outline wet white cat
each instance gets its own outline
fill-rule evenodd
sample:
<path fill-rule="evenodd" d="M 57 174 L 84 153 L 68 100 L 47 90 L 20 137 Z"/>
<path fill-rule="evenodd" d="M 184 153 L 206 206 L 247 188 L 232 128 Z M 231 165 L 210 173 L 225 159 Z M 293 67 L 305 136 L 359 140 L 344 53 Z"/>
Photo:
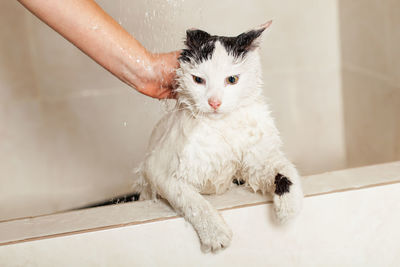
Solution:
<path fill-rule="evenodd" d="M 219 194 L 225 192 L 231 185 L 234 178 L 242 180 L 255 191 L 272 192 L 277 220 L 283 222 L 297 214 L 300 210 L 303 196 L 299 176 L 294 166 L 287 159 L 280 150 L 281 140 L 262 95 L 261 69 L 258 48 L 259 40 L 263 31 L 270 26 L 271 21 L 257 28 L 233 37 L 213 36 L 201 30 L 192 29 L 187 31 L 186 46 L 180 57 L 180 67 L 177 72 L 179 86 L 176 90 L 177 94 L 177 104 L 175 110 L 160 120 L 153 131 L 145 160 L 139 168 L 140 178 L 136 184 L 136 188 L 141 194 L 141 199 L 154 198 L 158 195 L 167 200 L 173 208 L 192 224 L 198 234 L 204 251 L 213 251 L 228 246 L 231 240 L 232 232 L 218 212 L 201 194 Z"/>

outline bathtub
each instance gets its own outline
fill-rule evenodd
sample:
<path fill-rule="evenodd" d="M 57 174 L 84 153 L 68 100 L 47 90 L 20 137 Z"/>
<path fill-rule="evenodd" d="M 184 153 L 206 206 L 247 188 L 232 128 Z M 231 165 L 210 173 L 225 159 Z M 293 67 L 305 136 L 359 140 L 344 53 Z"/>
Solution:
<path fill-rule="evenodd" d="M 89 209 L 6 221 L 0 222 L 0 261 L 3 266 L 100 266 L 247 266 L 398 266 L 400 262 L 400 232 L 398 228 L 400 224 L 400 161 L 383 164 L 324 173 L 303 178 L 305 198 L 303 211 L 297 219 L 283 226 L 274 223 L 270 197 L 252 193 L 241 187 L 235 188 L 223 195 L 206 197 L 219 210 L 233 231 L 233 240 L 229 247 L 215 254 L 205 254 L 201 252 L 198 238 L 191 225 L 178 215 L 164 202 L 145 201 L 93 208 Z"/>

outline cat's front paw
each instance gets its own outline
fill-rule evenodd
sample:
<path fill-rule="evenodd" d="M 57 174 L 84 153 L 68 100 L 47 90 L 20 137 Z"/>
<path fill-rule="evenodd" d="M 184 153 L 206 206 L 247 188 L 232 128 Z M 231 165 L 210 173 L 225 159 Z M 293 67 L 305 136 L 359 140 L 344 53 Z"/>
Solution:
<path fill-rule="evenodd" d="M 302 207 L 303 197 L 302 189 L 298 186 L 292 185 L 290 192 L 285 193 L 281 195 L 275 194 L 273 199 L 274 203 L 274 208 L 277 222 L 282 224 L 295 217 L 300 213 Z"/>
<path fill-rule="evenodd" d="M 232 232 L 228 226 L 223 222 L 221 223 L 208 223 L 204 225 L 202 231 L 199 231 L 199 235 L 201 243 L 201 250 L 204 252 L 215 252 L 221 249 L 228 247 L 231 241 L 232 237 Z"/>

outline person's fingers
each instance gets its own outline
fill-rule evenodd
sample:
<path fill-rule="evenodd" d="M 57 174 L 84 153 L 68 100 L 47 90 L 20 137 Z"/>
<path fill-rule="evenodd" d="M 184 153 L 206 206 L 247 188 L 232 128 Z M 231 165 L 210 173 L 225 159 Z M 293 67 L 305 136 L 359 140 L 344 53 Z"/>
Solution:
<path fill-rule="evenodd" d="M 168 98 L 170 99 L 174 98 L 174 94 L 172 88 L 168 87 L 161 86 L 159 83 L 149 83 L 143 88 L 139 88 L 138 91 L 143 94 L 153 98 L 160 99 L 164 99 Z"/>
<path fill-rule="evenodd" d="M 177 85 L 176 80 L 176 69 L 179 68 L 179 61 L 178 59 L 182 51 L 174 51 L 169 53 L 161 54 L 153 54 L 152 59 L 153 71 L 148 74 L 147 79 L 137 90 L 143 94 L 154 98 L 161 99 L 175 99 L 176 95 L 174 91 Z"/>
<path fill-rule="evenodd" d="M 163 83 L 160 89 L 163 93 L 159 95 L 163 97 L 164 98 L 174 99 L 176 98 L 176 94 L 174 90 L 177 86 L 176 79 L 176 69 L 179 68 L 179 61 L 178 59 L 181 53 L 180 49 L 179 51 L 175 51 L 164 54 L 160 57 L 160 59 L 165 61 L 163 63 L 164 67 L 164 71 L 162 79 Z"/>

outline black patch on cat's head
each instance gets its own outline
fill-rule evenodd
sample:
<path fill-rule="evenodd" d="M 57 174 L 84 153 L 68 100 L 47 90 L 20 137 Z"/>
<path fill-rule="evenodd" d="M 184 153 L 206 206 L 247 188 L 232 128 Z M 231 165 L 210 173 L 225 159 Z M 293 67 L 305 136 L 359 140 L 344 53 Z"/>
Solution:
<path fill-rule="evenodd" d="M 197 63 L 200 63 L 207 59 L 210 59 L 214 50 L 215 46 L 216 36 L 212 36 L 206 32 L 201 30 L 193 29 L 195 30 L 187 30 L 186 35 L 187 33 L 185 44 L 187 48 L 183 50 L 179 59 L 184 62 L 189 62 L 193 60 Z"/>
<path fill-rule="evenodd" d="M 214 51 L 216 41 L 220 41 L 230 55 L 232 55 L 236 58 L 241 58 L 245 56 L 247 52 L 255 49 L 259 45 L 256 41 L 267 27 L 263 27 L 258 29 L 249 31 L 241 34 L 235 37 L 230 37 L 211 35 L 203 30 L 193 29 L 187 30 L 186 34 L 187 34 L 185 42 L 186 48 L 182 52 L 179 60 L 183 62 L 189 62 L 193 61 L 199 63 L 211 58 Z"/>
<path fill-rule="evenodd" d="M 220 42 L 223 44 L 229 54 L 233 55 L 236 58 L 244 57 L 248 51 L 254 50 L 258 45 L 258 43 L 254 41 L 259 37 L 260 37 L 265 28 L 263 28 L 256 30 L 252 30 L 241 34 L 235 37 L 219 37 Z"/>

